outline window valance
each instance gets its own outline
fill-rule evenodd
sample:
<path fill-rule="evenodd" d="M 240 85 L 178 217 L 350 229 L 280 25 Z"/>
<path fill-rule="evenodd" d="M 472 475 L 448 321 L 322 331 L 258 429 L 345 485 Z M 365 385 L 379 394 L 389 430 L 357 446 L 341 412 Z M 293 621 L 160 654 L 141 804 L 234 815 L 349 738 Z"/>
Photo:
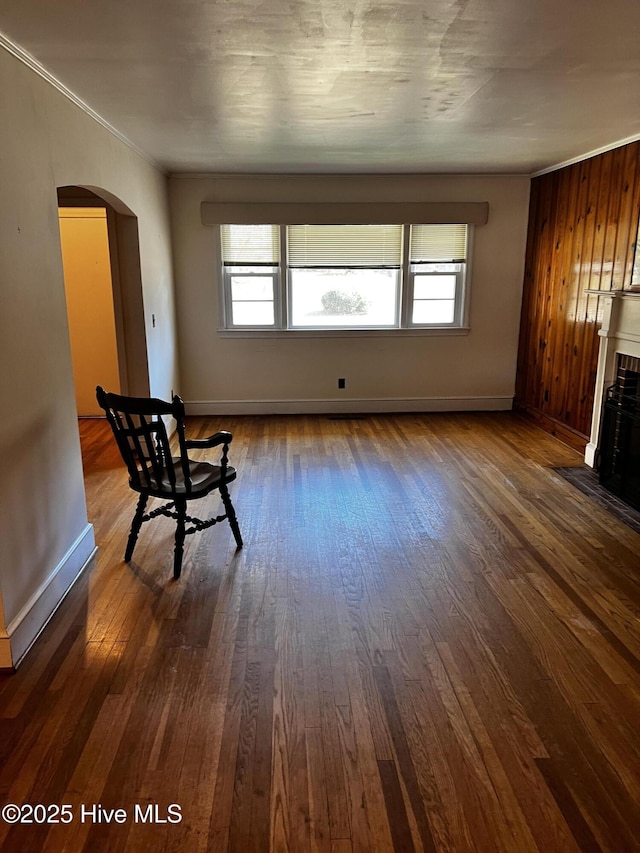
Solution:
<path fill-rule="evenodd" d="M 483 225 L 488 222 L 489 202 L 379 202 L 256 202 L 201 202 L 201 220 L 204 225 L 241 224 L 314 225 L 404 224 L 409 223 L 432 224 L 458 224 Z"/>

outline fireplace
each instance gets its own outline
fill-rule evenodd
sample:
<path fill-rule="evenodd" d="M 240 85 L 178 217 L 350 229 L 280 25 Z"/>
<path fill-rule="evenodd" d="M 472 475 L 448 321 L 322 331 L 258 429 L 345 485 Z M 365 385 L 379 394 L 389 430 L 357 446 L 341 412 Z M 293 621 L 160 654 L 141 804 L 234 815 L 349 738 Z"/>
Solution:
<path fill-rule="evenodd" d="M 599 474 L 601 484 L 635 508 L 640 509 L 640 358 L 619 354 L 616 382 L 607 389 L 603 409 L 599 451 Z"/>
<path fill-rule="evenodd" d="M 634 374 L 640 373 L 640 293 L 625 291 L 587 291 L 599 296 L 600 344 L 594 397 L 591 436 L 585 451 L 585 461 L 587 465 L 601 469 L 603 464 L 611 466 L 614 452 L 610 444 L 611 436 L 618 421 L 625 435 L 635 429 L 628 424 L 634 419 L 628 415 L 634 410 L 634 405 L 626 398 L 634 396 L 633 391 Z M 605 424 L 608 432 L 607 445 L 605 449 L 603 432 Z M 616 470 L 620 475 L 619 455 L 616 455 Z"/>

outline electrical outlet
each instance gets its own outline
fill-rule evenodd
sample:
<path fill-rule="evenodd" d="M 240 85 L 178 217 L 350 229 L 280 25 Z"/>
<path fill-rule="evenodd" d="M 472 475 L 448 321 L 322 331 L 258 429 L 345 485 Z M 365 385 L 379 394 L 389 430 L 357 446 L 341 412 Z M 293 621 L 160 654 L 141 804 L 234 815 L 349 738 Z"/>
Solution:
<path fill-rule="evenodd" d="M 345 389 L 346 385 L 346 381 L 345 378 L 338 378 L 338 388 L 341 389 Z"/>

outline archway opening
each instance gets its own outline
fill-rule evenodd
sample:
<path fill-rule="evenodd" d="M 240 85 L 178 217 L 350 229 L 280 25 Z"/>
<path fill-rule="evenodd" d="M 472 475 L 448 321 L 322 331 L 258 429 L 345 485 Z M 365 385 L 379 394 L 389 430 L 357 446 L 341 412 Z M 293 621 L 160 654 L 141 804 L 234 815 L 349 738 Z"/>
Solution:
<path fill-rule="evenodd" d="M 138 396 L 149 396 L 149 378 L 137 219 L 133 212 L 110 194 L 95 187 L 65 186 L 57 190 L 61 243 L 78 420 L 78 429 L 83 465 L 87 505 L 97 505 L 95 494 L 104 488 L 104 476 L 107 470 L 121 467 L 115 444 L 111 445 L 110 429 L 96 401 L 95 388 L 99 384 L 111 391 Z"/>
<path fill-rule="evenodd" d="M 91 396 L 95 400 L 95 386 L 99 384 L 122 393 L 140 396 L 149 396 L 149 375 L 140 261 L 140 255 L 137 218 L 125 205 L 106 191 L 93 187 L 66 186 L 57 188 L 69 323 L 79 415 L 99 413 L 95 410 L 86 411 Z"/>

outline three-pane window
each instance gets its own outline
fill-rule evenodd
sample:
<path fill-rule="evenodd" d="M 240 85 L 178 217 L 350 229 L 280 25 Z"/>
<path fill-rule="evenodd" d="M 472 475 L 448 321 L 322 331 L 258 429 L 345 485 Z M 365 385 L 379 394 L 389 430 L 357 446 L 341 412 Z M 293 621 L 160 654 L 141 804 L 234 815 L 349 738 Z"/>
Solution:
<path fill-rule="evenodd" d="M 225 327 L 231 329 L 280 329 L 303 330 L 426 328 L 456 328 L 464 325 L 464 298 L 468 248 L 468 226 L 463 224 L 448 225 L 221 225 L 221 234 L 224 292 Z"/>

